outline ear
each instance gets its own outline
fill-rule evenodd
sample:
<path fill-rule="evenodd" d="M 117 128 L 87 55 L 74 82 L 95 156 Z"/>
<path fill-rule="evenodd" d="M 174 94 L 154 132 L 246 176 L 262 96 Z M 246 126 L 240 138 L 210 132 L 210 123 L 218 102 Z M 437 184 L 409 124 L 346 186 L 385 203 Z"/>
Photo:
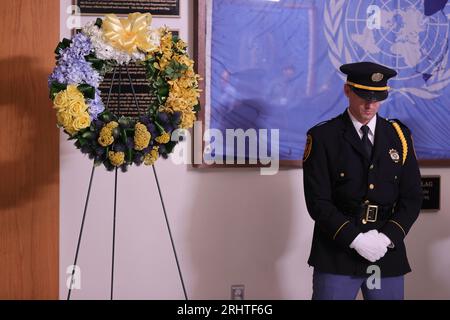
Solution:
<path fill-rule="evenodd" d="M 350 93 L 351 89 L 349 85 L 348 84 L 344 84 L 344 92 L 346 96 L 347 97 L 349 98 Z"/>

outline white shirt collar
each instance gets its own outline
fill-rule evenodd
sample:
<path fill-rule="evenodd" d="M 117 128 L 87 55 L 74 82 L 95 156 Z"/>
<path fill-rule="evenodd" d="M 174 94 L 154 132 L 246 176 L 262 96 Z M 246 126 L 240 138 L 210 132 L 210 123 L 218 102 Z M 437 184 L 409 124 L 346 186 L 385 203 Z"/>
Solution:
<path fill-rule="evenodd" d="M 376 114 L 369 122 L 367 125 L 369 127 L 369 131 L 368 136 L 372 144 L 374 144 L 374 139 L 376 124 L 377 118 Z M 361 127 L 364 125 L 358 121 L 351 113 L 349 109 L 347 107 L 347 111 L 350 118 L 360 138 L 362 138 L 363 132 L 362 134 Z"/>

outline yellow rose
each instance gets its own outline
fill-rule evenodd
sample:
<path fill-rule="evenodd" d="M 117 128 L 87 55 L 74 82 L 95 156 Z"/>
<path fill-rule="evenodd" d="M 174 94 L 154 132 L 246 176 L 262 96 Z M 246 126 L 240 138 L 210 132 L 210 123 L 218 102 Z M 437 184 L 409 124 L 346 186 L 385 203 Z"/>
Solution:
<path fill-rule="evenodd" d="M 69 97 L 72 99 L 84 99 L 84 97 L 82 93 L 79 90 L 76 85 L 68 85 L 66 90 L 67 92 L 68 97 Z"/>
<path fill-rule="evenodd" d="M 59 91 L 61 92 L 57 93 L 53 101 L 56 109 L 59 109 L 64 108 L 68 100 L 67 93 L 64 89 L 64 91 Z"/>
<path fill-rule="evenodd" d="M 65 127 L 64 128 L 70 135 L 74 135 L 77 131 L 70 125 L 71 126 Z"/>
<path fill-rule="evenodd" d="M 85 113 L 81 115 L 76 117 L 72 125 L 75 130 L 78 131 L 82 129 L 86 128 L 90 126 L 91 120 L 89 115 L 86 111 Z"/>
<path fill-rule="evenodd" d="M 68 113 L 64 111 L 60 112 L 57 112 L 56 117 L 57 115 L 57 121 L 58 125 L 65 127 L 65 128 L 71 125 L 72 121 L 72 116 Z"/>
<path fill-rule="evenodd" d="M 77 100 L 75 101 L 71 101 L 70 103 L 67 111 L 73 116 L 78 116 L 76 115 L 84 114 L 87 109 L 87 106 L 84 101 L 81 101 Z"/>

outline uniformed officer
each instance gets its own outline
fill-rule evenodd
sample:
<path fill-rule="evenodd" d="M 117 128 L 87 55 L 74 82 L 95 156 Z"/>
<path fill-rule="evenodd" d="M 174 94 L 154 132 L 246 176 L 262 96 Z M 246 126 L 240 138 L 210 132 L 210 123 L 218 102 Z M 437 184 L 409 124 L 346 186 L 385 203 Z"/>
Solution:
<path fill-rule="evenodd" d="M 303 160 L 305 197 L 308 210 L 315 223 L 311 252 L 308 263 L 314 267 L 313 286 L 313 299 L 355 299 L 360 288 L 365 299 L 403 299 L 404 289 L 403 275 L 411 271 L 407 258 L 404 239 L 418 216 L 422 201 L 420 174 L 409 129 L 397 120 L 387 120 L 377 115 L 381 101 L 388 97 L 388 79 L 397 75 L 396 71 L 381 65 L 369 62 L 360 62 L 341 66 L 340 70 L 347 75 L 344 91 L 350 106 L 338 117 L 317 125 L 309 130 Z M 377 274 L 381 277 L 378 283 Z"/>

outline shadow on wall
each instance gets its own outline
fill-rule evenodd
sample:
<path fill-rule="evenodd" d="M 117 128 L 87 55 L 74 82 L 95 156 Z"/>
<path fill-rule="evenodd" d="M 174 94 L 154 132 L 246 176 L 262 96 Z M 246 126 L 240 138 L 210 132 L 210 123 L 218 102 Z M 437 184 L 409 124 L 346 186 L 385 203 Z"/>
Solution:
<path fill-rule="evenodd" d="M 51 149 L 58 143 L 52 139 L 58 139 L 58 135 L 53 132 L 57 127 L 47 120 L 55 118 L 50 99 L 48 104 L 42 105 L 36 105 L 35 101 L 42 101 L 46 98 L 41 95 L 48 96 L 47 83 L 48 74 L 42 69 L 37 64 L 34 58 L 26 56 L 18 56 L 13 58 L 0 60 L 0 69 L 2 76 L 0 80 L 0 118 L 2 122 L 2 131 L 0 137 L 0 149 L 2 153 L 0 160 L 1 193 L 0 200 L 0 209 L 6 209 L 14 207 L 36 197 L 38 192 L 46 185 L 54 182 L 57 176 L 58 167 L 53 167 L 49 164 L 58 163 L 58 153 Z M 35 167 L 29 164 L 37 161 L 34 157 L 42 157 L 42 163 Z"/>
<path fill-rule="evenodd" d="M 294 195 L 290 183 L 278 175 L 270 176 L 259 176 L 259 169 L 217 169 L 213 172 L 207 169 L 197 174 L 217 175 L 215 180 L 210 176 L 206 179 L 197 179 L 202 182 L 193 186 L 193 197 L 196 201 L 194 206 L 189 210 L 189 224 L 187 233 L 189 258 L 193 272 L 193 281 L 188 293 L 190 299 L 231 299 L 231 285 L 245 284 L 244 299 L 280 299 L 282 294 L 280 287 L 277 262 L 285 253 L 291 230 L 292 212 L 291 202 Z"/>

